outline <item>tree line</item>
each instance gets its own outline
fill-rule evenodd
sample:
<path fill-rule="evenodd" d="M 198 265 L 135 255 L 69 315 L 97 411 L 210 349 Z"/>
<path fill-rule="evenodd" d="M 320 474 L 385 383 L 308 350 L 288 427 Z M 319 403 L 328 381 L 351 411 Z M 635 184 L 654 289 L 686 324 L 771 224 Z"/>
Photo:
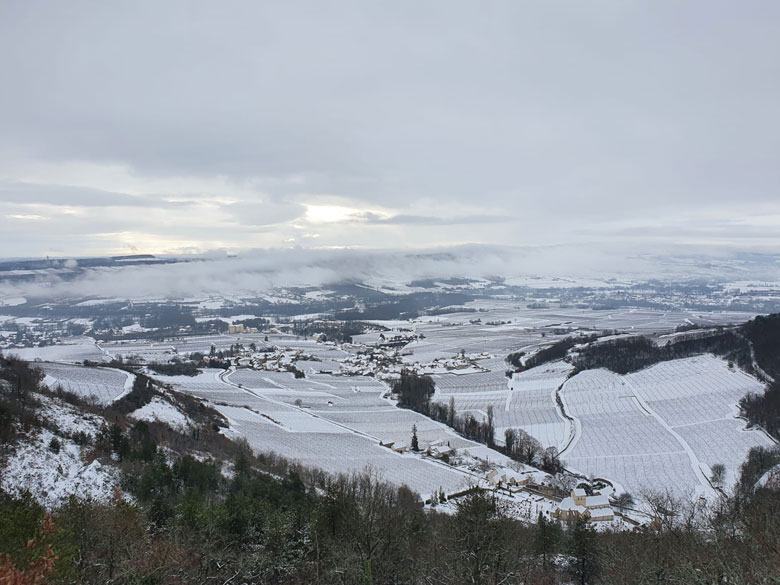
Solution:
<path fill-rule="evenodd" d="M 468 412 L 461 414 L 457 412 L 454 399 L 451 397 L 448 404 L 430 400 L 435 392 L 435 383 L 431 377 L 404 370 L 392 386 L 392 392 L 398 396 L 398 405 L 403 408 L 408 408 L 429 417 L 436 421 L 444 423 L 466 438 L 482 443 L 493 449 L 498 451 L 517 461 L 535 466 L 554 474 L 562 470 L 556 447 L 543 448 L 539 442 L 522 429 L 506 429 L 504 439 L 504 446 L 496 442 L 494 413 L 492 406 L 488 406 L 485 420 L 478 419 Z"/>

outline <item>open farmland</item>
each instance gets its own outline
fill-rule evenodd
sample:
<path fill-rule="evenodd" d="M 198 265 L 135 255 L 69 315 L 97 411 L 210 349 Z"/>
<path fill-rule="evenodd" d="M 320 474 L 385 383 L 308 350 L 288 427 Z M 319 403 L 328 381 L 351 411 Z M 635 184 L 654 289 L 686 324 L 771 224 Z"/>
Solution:
<path fill-rule="evenodd" d="M 678 310 L 658 310 L 628 306 L 605 309 L 582 308 L 553 306 L 546 308 L 529 308 L 516 302 L 497 299 L 479 299 L 466 304 L 466 307 L 487 310 L 487 316 L 480 315 L 483 321 L 506 321 L 512 324 L 489 329 L 521 327 L 531 330 L 546 329 L 550 331 L 567 327 L 597 330 L 605 329 L 624 330 L 637 334 L 649 334 L 673 330 L 679 324 L 688 322 L 708 326 L 743 322 L 752 317 L 754 313 L 735 311 L 714 311 L 682 309 Z"/>
<path fill-rule="evenodd" d="M 132 374 L 121 370 L 106 368 L 98 368 L 45 362 L 37 364 L 46 376 L 43 382 L 52 390 L 59 387 L 68 392 L 75 394 L 83 399 L 103 405 L 107 405 L 132 388 L 134 378 Z"/>
<path fill-rule="evenodd" d="M 566 410 L 575 420 L 576 432 L 572 443 L 561 453 L 567 466 L 586 474 L 613 479 L 629 491 L 638 493 L 646 489 L 667 490 L 680 494 L 694 492 L 711 493 L 709 479 L 712 464 L 723 463 L 727 470 L 727 482 L 734 482 L 736 470 L 752 446 L 772 446 L 772 440 L 761 430 L 746 430 L 743 421 L 735 418 L 736 404 L 746 393 L 764 391 L 759 382 L 743 373 L 729 368 L 723 360 L 707 355 L 661 363 L 636 373 L 622 376 L 603 370 L 590 370 L 579 373 L 565 384 L 562 396 Z"/>
<path fill-rule="evenodd" d="M 397 484 L 405 484 L 426 497 L 441 488 L 448 493 L 458 491 L 477 481 L 476 477 L 441 463 L 422 459 L 414 455 L 396 453 L 379 445 L 380 441 L 410 441 L 412 423 L 419 424 L 421 440 L 451 438 L 479 450 L 480 446 L 456 437 L 447 429 L 418 414 L 397 409 L 381 397 L 387 388 L 372 378 L 319 375 L 297 380 L 292 374 L 238 369 L 227 373 L 221 370 L 207 370 L 195 377 L 156 377 L 180 390 L 209 401 L 229 420 L 232 433 L 246 437 L 252 447 L 259 451 L 272 451 L 308 466 L 317 467 L 332 473 L 360 472 L 369 467 L 376 469 L 387 480 Z M 301 409 L 295 405 L 296 399 L 302 402 Z"/>
<path fill-rule="evenodd" d="M 387 407 L 388 403 L 380 397 L 389 389 L 373 378 L 362 376 L 332 376 L 325 374 L 316 374 L 296 379 L 293 374 L 286 372 L 274 372 L 239 369 L 225 377 L 229 382 L 250 389 L 257 390 L 278 400 L 291 404 L 296 404 L 300 401 L 301 406 L 314 409 L 345 409 Z"/>
<path fill-rule="evenodd" d="M 516 325 L 495 327 L 472 324 L 468 323 L 469 314 L 454 313 L 437 317 L 435 321 L 422 321 L 415 324 L 415 332 L 423 335 L 423 338 L 408 345 L 405 349 L 404 361 L 409 363 L 431 361 L 436 358 L 451 357 L 463 351 L 467 353 L 485 353 L 502 356 L 520 347 L 526 347 L 539 341 L 539 335 L 529 332 L 526 326 Z"/>
<path fill-rule="evenodd" d="M 307 466 L 316 467 L 331 473 L 361 472 L 370 467 L 379 472 L 382 477 L 398 485 L 404 484 L 426 497 L 440 489 L 450 493 L 463 489 L 476 479 L 445 465 L 421 459 L 415 456 L 395 453 L 364 437 L 346 430 L 336 431 L 314 427 L 310 432 L 291 432 L 261 415 L 244 408 L 217 406 L 218 410 L 230 420 L 233 432 L 246 438 L 254 449 L 261 451 L 271 451 Z"/>
<path fill-rule="evenodd" d="M 411 321 L 383 322 L 416 338 L 398 352 L 371 345 L 380 339 L 374 334 L 356 338 L 368 344 L 336 346 L 285 333 L 226 335 L 201 335 L 155 341 L 139 340 L 95 344 L 87 337 L 74 346 L 55 346 L 74 355 L 76 348 L 103 359 L 120 356 L 164 362 L 199 353 L 255 344 L 236 364 L 252 363 L 255 368 L 207 369 L 197 376 L 154 377 L 213 404 L 234 422 L 233 431 L 246 434 L 254 448 L 274 450 L 287 457 L 332 471 L 355 471 L 373 462 L 391 482 L 411 484 L 410 475 L 435 470 L 431 480 L 417 479 L 414 487 L 426 496 L 442 486 L 447 491 L 473 478 L 466 468 L 448 467 L 378 446 L 380 442 L 410 445 L 413 425 L 422 447 L 439 440 L 464 453 L 507 466 L 511 463 L 502 454 L 467 439 L 420 414 L 398 408 L 387 397 L 389 385 L 370 375 L 332 375 L 328 372 L 362 372 L 381 376 L 408 367 L 419 373 L 432 373 L 436 391 L 432 399 L 444 404 L 454 401 L 457 413 L 485 421 L 489 408 L 494 412 L 495 438 L 500 445 L 507 428 L 524 429 L 544 447 L 561 449 L 565 464 L 574 470 L 611 480 L 638 494 L 644 489 L 669 489 L 681 493 L 693 490 L 712 491 L 706 478 L 715 462 L 727 465 L 729 482 L 750 446 L 768 444 L 765 434 L 745 431 L 741 420 L 734 418 L 735 404 L 747 392 L 761 390 L 761 385 L 748 376 L 730 370 L 722 361 L 706 357 L 657 366 L 624 378 L 604 371 L 582 372 L 567 382 L 573 367 L 563 362 L 547 363 L 507 378 L 507 354 L 520 351 L 530 354 L 571 334 L 607 330 L 625 334 L 668 332 L 680 324 L 711 324 L 745 320 L 739 313 L 662 312 L 647 309 L 533 308 L 506 299 L 479 299 L 466 305 L 475 312 L 423 316 Z M 283 369 L 291 365 L 307 374 L 302 379 Z M 556 402 L 560 387 L 565 414 Z M 385 359 L 388 370 L 375 369 Z"/>
<path fill-rule="evenodd" d="M 116 341 L 100 343 L 101 349 L 113 358 L 138 359 L 149 361 L 166 361 L 174 356 L 197 352 L 208 355 L 213 345 L 216 350 L 224 350 L 236 343 L 236 337 L 227 335 L 211 335 L 207 336 L 197 336 L 169 339 L 162 341 Z"/>
<path fill-rule="evenodd" d="M 7 353 L 18 355 L 22 359 L 30 361 L 37 361 L 81 363 L 85 360 L 98 361 L 107 361 L 106 356 L 90 337 L 71 337 L 62 344 L 37 347 L 13 349 Z"/>
<path fill-rule="evenodd" d="M 504 428 L 521 428 L 539 441 L 543 447 L 553 446 L 561 450 L 571 431 L 571 425 L 562 415 L 555 401 L 555 391 L 561 386 L 572 371 L 571 365 L 560 362 L 550 363 L 514 375 L 510 384 L 511 395 L 504 409 L 496 411 L 496 424 L 498 437 L 502 437 Z"/>
<path fill-rule="evenodd" d="M 560 362 L 543 365 L 514 375 L 511 382 L 504 374 L 505 362 L 497 363 L 492 359 L 494 367 L 504 366 L 500 369 L 487 373 L 459 375 L 446 374 L 433 376 L 436 386 L 435 401 L 447 404 L 453 399 L 457 413 L 462 414 L 468 413 L 480 420 L 486 420 L 488 407 L 493 406 L 497 442 L 502 442 L 506 428 L 521 428 L 539 441 L 543 447 L 554 446 L 561 449 L 569 437 L 571 431 L 569 422 L 562 416 L 555 402 L 555 391 L 566 379 L 572 370 L 570 365 Z"/>

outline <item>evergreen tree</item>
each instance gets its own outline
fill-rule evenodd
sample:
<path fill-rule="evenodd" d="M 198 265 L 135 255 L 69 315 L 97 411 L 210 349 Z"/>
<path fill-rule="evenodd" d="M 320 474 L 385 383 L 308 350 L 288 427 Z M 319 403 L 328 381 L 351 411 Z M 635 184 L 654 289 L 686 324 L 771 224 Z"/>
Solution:
<path fill-rule="evenodd" d="M 412 430 L 411 445 L 412 450 L 416 452 L 419 452 L 419 445 L 417 433 L 417 429 L 416 424 L 413 424 Z"/>
<path fill-rule="evenodd" d="M 560 523 L 556 521 L 548 520 L 540 511 L 535 529 L 534 540 L 534 548 L 537 555 L 541 557 L 543 570 L 547 571 L 548 567 L 549 557 L 557 553 L 559 548 L 562 537 L 562 529 Z"/>
<path fill-rule="evenodd" d="M 505 446 L 505 451 L 508 456 L 512 457 L 514 453 L 517 438 L 517 434 L 515 429 L 510 428 L 506 428 L 504 436 Z"/>
<path fill-rule="evenodd" d="M 579 518 L 574 521 L 569 533 L 568 551 L 571 556 L 569 571 L 580 585 L 587 585 L 594 582 L 600 571 L 600 565 L 598 552 L 597 533 L 587 522 L 584 518 Z"/>
<path fill-rule="evenodd" d="M 486 433 L 486 443 L 489 447 L 493 447 L 495 443 L 495 438 L 494 415 L 493 406 L 489 405 L 487 409 L 487 423 L 485 431 Z"/>

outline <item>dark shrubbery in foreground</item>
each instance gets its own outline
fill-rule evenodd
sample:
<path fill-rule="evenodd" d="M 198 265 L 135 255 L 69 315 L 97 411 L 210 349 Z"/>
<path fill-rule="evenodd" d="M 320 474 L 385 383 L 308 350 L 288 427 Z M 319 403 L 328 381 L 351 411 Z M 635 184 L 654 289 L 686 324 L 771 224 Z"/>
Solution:
<path fill-rule="evenodd" d="M 398 584 L 532 584 L 595 583 L 622 585 L 666 583 L 737 584 L 774 584 L 780 571 L 780 493 L 767 490 L 741 489 L 738 496 L 721 501 L 715 510 L 705 514 L 658 495 L 651 503 L 659 516 L 651 526 L 631 532 L 597 532 L 581 521 L 563 526 L 543 515 L 531 526 L 510 519 L 501 501 L 477 489 L 457 501 L 454 514 L 425 513 L 415 493 L 383 483 L 374 473 L 335 478 L 320 477 L 315 488 L 293 469 L 277 477 L 256 472 L 259 461 L 240 445 L 234 456 L 233 477 L 224 477 L 216 463 L 185 456 L 170 462 L 135 431 L 127 435 L 129 455 L 124 465 L 127 488 L 135 495 L 137 504 L 118 499 L 107 505 L 73 499 L 47 520 L 44 510 L 28 496 L 15 497 L 0 492 L 0 583 L 139 583 Z M 742 471 L 745 487 L 776 456 L 755 453 Z"/>

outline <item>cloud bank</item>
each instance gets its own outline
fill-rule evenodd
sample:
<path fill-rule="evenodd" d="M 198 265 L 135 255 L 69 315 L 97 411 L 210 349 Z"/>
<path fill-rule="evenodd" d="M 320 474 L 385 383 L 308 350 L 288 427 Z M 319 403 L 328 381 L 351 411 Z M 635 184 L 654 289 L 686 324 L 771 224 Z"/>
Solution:
<path fill-rule="evenodd" d="M 98 298 L 144 299 L 188 299 L 212 296 L 245 298 L 283 288 L 355 283 L 403 291 L 406 284 L 418 279 L 445 279 L 453 277 L 479 279 L 513 278 L 535 276 L 583 279 L 590 283 L 612 279 L 623 282 L 651 279 L 686 281 L 694 279 L 726 281 L 751 279 L 780 282 L 780 258 L 776 255 L 715 253 L 709 248 L 659 249 L 657 254 L 618 254 L 598 246 L 524 248 L 471 245 L 433 250 L 408 251 L 404 250 L 251 250 L 230 258 L 221 250 L 172 264 L 80 269 L 73 260 L 62 269 L 43 270 L 34 279 L 21 282 L 0 278 L 0 298 L 26 297 L 32 300 Z"/>

